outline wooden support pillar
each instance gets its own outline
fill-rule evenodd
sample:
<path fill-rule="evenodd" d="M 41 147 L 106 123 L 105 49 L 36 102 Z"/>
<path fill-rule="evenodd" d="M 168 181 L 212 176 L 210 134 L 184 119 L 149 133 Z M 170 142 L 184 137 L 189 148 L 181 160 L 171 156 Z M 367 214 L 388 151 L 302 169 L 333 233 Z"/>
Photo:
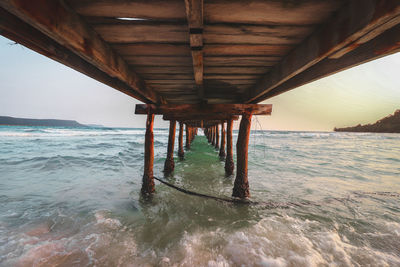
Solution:
<path fill-rule="evenodd" d="M 186 150 L 189 150 L 190 148 L 190 128 L 186 123 L 186 145 L 185 143 Z"/>
<path fill-rule="evenodd" d="M 194 140 L 195 134 L 194 135 L 195 131 L 195 128 L 191 128 L 190 130 L 190 134 L 191 140 L 190 138 L 190 143 Z"/>
<path fill-rule="evenodd" d="M 142 182 L 142 186 L 141 190 L 142 194 L 147 195 L 152 193 L 155 191 L 155 187 L 153 173 L 154 151 L 154 136 L 153 132 L 154 118 L 154 114 L 148 114 L 146 124 L 145 142 L 144 159 L 144 172 Z"/>
<path fill-rule="evenodd" d="M 221 159 L 225 159 L 226 154 L 225 153 L 225 130 L 224 123 L 222 120 L 221 127 L 221 143 L 220 147 L 219 156 Z"/>
<path fill-rule="evenodd" d="M 212 146 L 215 146 L 216 132 L 215 126 L 212 126 L 212 143 L 211 141 Z"/>
<path fill-rule="evenodd" d="M 183 122 L 180 121 L 179 124 L 179 142 L 178 155 L 181 160 L 185 159 L 184 158 L 183 140 L 183 129 L 184 125 Z"/>
<path fill-rule="evenodd" d="M 248 146 L 250 133 L 251 121 L 252 113 L 248 114 L 243 114 L 241 119 L 238 137 L 236 148 L 237 148 L 237 166 L 236 177 L 233 190 L 232 196 L 240 198 L 246 198 L 250 196 L 249 190 L 248 175 Z"/>
<path fill-rule="evenodd" d="M 225 171 L 227 175 L 231 175 L 233 174 L 234 166 L 233 156 L 232 139 L 232 125 L 233 121 L 232 120 L 228 120 L 227 123 L 227 149 L 225 163 Z"/>
<path fill-rule="evenodd" d="M 210 126 L 208 129 L 208 143 L 211 143 L 212 139 L 211 136 L 212 138 L 212 129 Z"/>
<path fill-rule="evenodd" d="M 175 135 L 176 129 L 176 122 L 175 120 L 171 120 L 170 122 L 169 131 L 168 145 L 167 152 L 167 157 L 165 161 L 164 168 L 164 173 L 166 174 L 170 174 L 174 169 L 174 156 L 173 158 L 174 150 Z"/>
<path fill-rule="evenodd" d="M 219 147 L 219 124 L 218 124 L 214 127 L 216 127 L 216 133 L 215 148 L 218 149 Z"/>

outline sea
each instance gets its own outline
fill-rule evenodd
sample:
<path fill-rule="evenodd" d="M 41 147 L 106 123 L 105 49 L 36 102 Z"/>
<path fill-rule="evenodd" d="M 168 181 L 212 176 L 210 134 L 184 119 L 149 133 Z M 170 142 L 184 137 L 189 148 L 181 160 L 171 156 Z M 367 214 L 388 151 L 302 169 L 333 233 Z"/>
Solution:
<path fill-rule="evenodd" d="M 268 131 L 253 131 L 250 137 L 249 152 L 249 176 L 251 204 L 230 203 L 186 194 L 156 181 L 156 192 L 152 198 L 144 198 L 140 196 L 144 159 L 144 129 L 104 128 L 67 128 L 0 126 L 0 266 L 400 266 L 400 134 Z M 154 129 L 155 149 L 154 173 L 156 177 L 180 188 L 208 195 L 226 198 L 231 196 L 235 176 L 225 176 L 224 162 L 219 159 L 217 150 L 208 143 L 201 130 L 181 162 L 175 155 L 175 172 L 167 177 L 162 172 L 167 149 L 168 129 Z M 234 145 L 238 135 L 234 130 Z"/>

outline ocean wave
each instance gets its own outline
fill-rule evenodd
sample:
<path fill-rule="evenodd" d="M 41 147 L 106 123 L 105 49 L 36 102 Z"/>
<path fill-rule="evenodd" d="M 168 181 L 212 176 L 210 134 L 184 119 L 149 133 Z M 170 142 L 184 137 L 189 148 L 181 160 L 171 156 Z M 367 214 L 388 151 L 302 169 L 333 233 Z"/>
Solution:
<path fill-rule="evenodd" d="M 180 244 L 184 253 L 184 259 L 177 265 L 190 266 L 203 266 L 207 265 L 216 266 L 319 266 L 362 266 L 366 265 L 377 266 L 398 266 L 400 262 L 400 257 L 368 246 L 357 246 L 350 243 L 346 236 L 342 236 L 336 230 L 312 230 L 320 228 L 317 222 L 307 220 L 303 221 L 291 217 L 285 216 L 264 219 L 251 227 L 231 233 L 220 230 L 208 232 L 200 232 L 193 234 L 185 234 Z"/>

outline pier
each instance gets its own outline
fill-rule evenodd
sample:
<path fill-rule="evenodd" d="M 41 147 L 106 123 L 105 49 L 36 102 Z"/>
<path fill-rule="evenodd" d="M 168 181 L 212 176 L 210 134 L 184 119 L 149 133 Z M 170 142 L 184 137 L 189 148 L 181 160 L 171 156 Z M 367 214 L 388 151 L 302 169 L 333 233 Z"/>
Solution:
<path fill-rule="evenodd" d="M 169 1 L 119 0 L 0 0 L 0 34 L 45 56 L 57 61 L 144 103 L 136 105 L 135 114 L 147 115 L 144 151 L 144 172 L 141 192 L 146 195 L 155 193 L 153 170 L 154 154 L 154 116 L 160 116 L 170 123 L 168 144 L 164 171 L 167 175 L 173 173 L 175 160 L 174 153 L 176 128 L 179 127 L 177 159 L 183 160 L 199 128 L 203 130 L 209 142 L 225 162 L 226 175 L 235 175 L 232 197 L 250 198 L 250 188 L 248 180 L 248 147 L 252 116 L 271 115 L 272 105 L 259 103 L 313 81 L 366 62 L 400 51 L 400 0 L 342 0 L 322 1 L 318 0 L 280 1 L 264 0 L 234 1 L 173 0 Z M 236 147 L 236 169 L 233 159 L 232 122 L 241 119 Z"/>

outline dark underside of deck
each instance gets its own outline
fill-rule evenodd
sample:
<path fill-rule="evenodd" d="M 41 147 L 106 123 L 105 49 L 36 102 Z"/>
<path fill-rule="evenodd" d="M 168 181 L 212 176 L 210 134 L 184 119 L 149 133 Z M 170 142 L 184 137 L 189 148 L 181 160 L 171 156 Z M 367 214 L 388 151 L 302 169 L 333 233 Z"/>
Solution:
<path fill-rule="evenodd" d="M 38 0 L 0 0 L 0 33 L 11 39 L 90 76 L 146 103 L 162 104 L 227 103 L 256 103 L 314 80 L 367 61 L 398 51 L 400 46 L 400 0 L 217 0 L 213 1 L 193 0 Z"/>

